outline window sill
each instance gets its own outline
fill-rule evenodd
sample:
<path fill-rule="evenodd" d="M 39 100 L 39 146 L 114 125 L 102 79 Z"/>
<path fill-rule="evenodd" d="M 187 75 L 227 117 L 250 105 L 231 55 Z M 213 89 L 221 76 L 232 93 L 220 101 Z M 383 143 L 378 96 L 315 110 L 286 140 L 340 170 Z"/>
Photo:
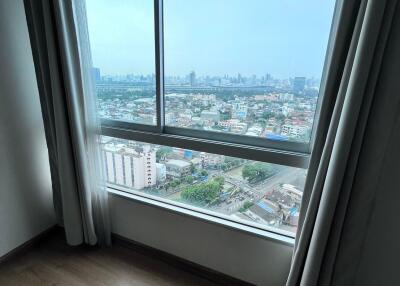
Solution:
<path fill-rule="evenodd" d="M 148 205 L 152 207 L 160 208 L 167 211 L 194 219 L 200 220 L 204 222 L 216 225 L 255 236 L 289 246 L 294 246 L 295 239 L 291 233 L 279 230 L 268 231 L 268 230 L 246 225 L 241 223 L 225 219 L 209 214 L 208 214 L 206 210 L 197 211 L 186 208 L 167 202 L 160 198 L 155 198 L 149 195 L 140 193 L 133 193 L 120 190 L 111 187 L 107 187 L 108 193 L 114 196 L 119 197 Z M 276 233 L 281 232 L 283 233 Z"/>

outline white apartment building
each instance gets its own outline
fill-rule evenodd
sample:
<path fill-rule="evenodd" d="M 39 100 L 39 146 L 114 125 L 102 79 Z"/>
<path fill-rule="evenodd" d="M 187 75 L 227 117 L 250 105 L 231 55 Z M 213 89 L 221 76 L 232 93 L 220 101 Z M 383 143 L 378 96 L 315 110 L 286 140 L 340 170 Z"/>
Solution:
<path fill-rule="evenodd" d="M 128 188 L 141 189 L 155 185 L 157 180 L 156 155 L 155 151 L 153 151 L 149 145 L 144 146 L 141 150 L 132 148 L 122 144 L 107 143 L 103 145 L 102 154 L 104 160 L 106 180 L 110 183 L 112 183 L 128 187 Z"/>
<path fill-rule="evenodd" d="M 168 160 L 165 164 L 166 166 L 167 176 L 169 177 L 178 178 L 182 178 L 182 176 L 188 175 L 190 174 L 191 164 L 188 162 L 183 160 L 179 160 L 171 159 L 172 160 Z"/>
<path fill-rule="evenodd" d="M 230 131 L 235 133 L 239 133 L 240 134 L 246 132 L 247 128 L 247 123 L 242 122 L 241 123 L 239 119 L 230 119 L 226 120 L 218 122 L 218 125 L 225 128 L 230 128 Z"/>
<path fill-rule="evenodd" d="M 281 135 L 283 135 L 296 138 L 306 134 L 307 130 L 307 127 L 305 126 L 299 126 L 287 124 L 281 126 Z"/>
<path fill-rule="evenodd" d="M 294 94 L 290 93 L 280 93 L 279 96 L 279 100 L 284 101 L 293 101 L 294 99 Z"/>
<path fill-rule="evenodd" d="M 220 164 L 224 162 L 224 156 L 222 155 L 213 154 L 209 153 L 201 152 L 200 155 L 200 157 L 204 166 L 214 166 L 218 164 Z"/>
<path fill-rule="evenodd" d="M 203 110 L 200 115 L 202 120 L 207 120 L 215 122 L 218 122 L 220 119 L 220 115 L 219 111 Z"/>

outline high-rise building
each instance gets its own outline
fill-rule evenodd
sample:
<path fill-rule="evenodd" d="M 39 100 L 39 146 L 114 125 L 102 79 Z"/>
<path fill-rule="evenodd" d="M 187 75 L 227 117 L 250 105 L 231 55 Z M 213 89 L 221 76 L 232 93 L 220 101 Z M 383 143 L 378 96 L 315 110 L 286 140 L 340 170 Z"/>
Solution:
<path fill-rule="evenodd" d="M 105 167 L 106 178 L 109 183 L 113 183 L 135 189 L 141 189 L 155 185 L 157 180 L 156 157 L 156 152 L 148 145 L 136 149 L 125 146 L 127 145 L 121 144 L 108 143 L 103 146 L 102 151 Z"/>
<path fill-rule="evenodd" d="M 101 73 L 99 68 L 93 67 L 92 70 L 92 75 L 96 83 L 97 82 L 101 81 Z"/>
<path fill-rule="evenodd" d="M 190 84 L 191 86 L 195 86 L 196 84 L 196 75 L 194 71 L 192 71 L 191 73 L 190 71 L 189 78 Z"/>
<path fill-rule="evenodd" d="M 265 84 L 270 84 L 272 80 L 272 78 L 271 74 L 267 73 L 265 76 Z"/>
<path fill-rule="evenodd" d="M 240 73 L 238 73 L 238 75 L 237 80 L 239 84 L 243 82 L 243 79 Z"/>
<path fill-rule="evenodd" d="M 304 91 L 306 79 L 305 77 L 295 77 L 293 81 L 293 91 L 296 92 L 300 92 Z"/>

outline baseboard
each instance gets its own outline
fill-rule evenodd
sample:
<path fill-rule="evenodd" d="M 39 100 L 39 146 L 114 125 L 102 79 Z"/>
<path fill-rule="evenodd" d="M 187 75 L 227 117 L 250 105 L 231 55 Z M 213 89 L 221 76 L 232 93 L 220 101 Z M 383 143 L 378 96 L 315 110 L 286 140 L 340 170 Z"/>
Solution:
<path fill-rule="evenodd" d="M 137 252 L 147 256 L 152 257 L 158 260 L 163 261 L 173 266 L 182 270 L 204 278 L 210 281 L 220 285 L 239 286 L 249 286 L 254 285 L 249 283 L 214 270 L 179 257 L 174 255 L 138 242 L 129 239 L 124 237 L 117 234 L 113 234 L 112 237 L 113 239 L 113 243 L 133 250 Z"/>
<path fill-rule="evenodd" d="M 59 225 L 54 225 L 37 235 L 20 245 L 0 257 L 0 265 L 5 262 L 16 257 L 25 253 L 28 251 L 34 246 L 45 238 L 57 232 L 63 231 L 62 227 L 58 226 Z"/>

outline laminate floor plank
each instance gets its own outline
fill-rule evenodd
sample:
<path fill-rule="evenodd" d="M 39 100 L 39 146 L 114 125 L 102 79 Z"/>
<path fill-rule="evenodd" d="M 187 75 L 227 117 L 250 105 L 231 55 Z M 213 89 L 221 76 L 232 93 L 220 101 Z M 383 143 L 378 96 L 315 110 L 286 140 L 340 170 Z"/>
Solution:
<path fill-rule="evenodd" d="M 58 234 L 47 238 L 25 253 L 6 261 L 0 265 L 0 286 L 7 286 L 131 286 L 179 286 L 183 285 L 198 286 L 218 285 L 203 278 L 184 271 L 152 257 L 148 257 L 131 249 L 116 245 L 110 248 L 84 247 L 70 247 L 65 243 L 62 235 Z"/>

